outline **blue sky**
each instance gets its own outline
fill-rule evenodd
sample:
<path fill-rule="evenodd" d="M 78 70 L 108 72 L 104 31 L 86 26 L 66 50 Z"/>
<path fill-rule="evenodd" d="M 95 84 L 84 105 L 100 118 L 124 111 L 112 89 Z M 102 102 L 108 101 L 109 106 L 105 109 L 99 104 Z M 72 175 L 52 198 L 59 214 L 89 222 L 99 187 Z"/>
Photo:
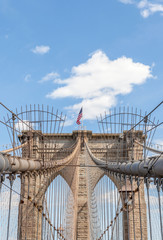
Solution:
<path fill-rule="evenodd" d="M 0 78 L 1 84 L 0 91 L 1 101 L 13 110 L 17 107 L 27 104 L 47 104 L 66 113 L 68 121 L 64 130 L 70 132 L 76 128 L 75 120 L 81 106 L 84 105 L 85 124 L 87 128 L 96 132 L 98 128 L 96 121 L 96 116 L 112 107 L 119 106 L 133 106 L 148 112 L 158 104 L 163 99 L 163 43 L 163 0 L 136 0 L 81 0 L 57 0 L 40 1 L 22 0 L 13 1 L 7 0 L 0 0 Z M 156 117 L 162 121 L 163 116 L 161 107 L 156 113 Z M 162 139 L 161 128 L 156 139 Z M 4 113 L 1 107 L 1 120 Z"/>

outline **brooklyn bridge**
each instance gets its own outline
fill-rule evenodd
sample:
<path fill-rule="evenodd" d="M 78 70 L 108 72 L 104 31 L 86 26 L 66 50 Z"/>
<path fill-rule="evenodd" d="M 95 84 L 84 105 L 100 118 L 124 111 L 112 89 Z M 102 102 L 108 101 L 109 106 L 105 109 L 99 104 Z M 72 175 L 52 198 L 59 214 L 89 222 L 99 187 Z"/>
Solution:
<path fill-rule="evenodd" d="M 8 134 L 11 145 L 1 146 L 0 155 L 0 240 L 55 240 L 59 239 L 70 240 L 98 240 L 102 239 L 117 240 L 163 240 L 163 146 L 153 144 L 153 138 L 156 130 L 158 131 L 162 123 L 157 121 L 154 116 L 155 112 L 162 105 L 162 101 L 158 106 L 149 113 L 126 107 L 111 110 L 96 118 L 99 129 L 98 133 L 82 128 L 69 133 L 63 132 L 66 117 L 56 109 L 39 105 L 32 105 L 13 111 L 2 103 L 1 107 L 5 113 L 3 121 L 0 120 L 1 138 Z"/>

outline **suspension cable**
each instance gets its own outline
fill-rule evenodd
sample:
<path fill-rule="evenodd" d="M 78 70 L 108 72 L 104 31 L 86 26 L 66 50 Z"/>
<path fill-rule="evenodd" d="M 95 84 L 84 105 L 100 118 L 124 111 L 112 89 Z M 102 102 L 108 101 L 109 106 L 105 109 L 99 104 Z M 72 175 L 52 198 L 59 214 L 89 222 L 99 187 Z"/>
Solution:
<path fill-rule="evenodd" d="M 25 199 L 31 202 L 33 205 L 39 212 L 40 214 L 40 210 L 38 206 L 37 207 L 37 203 L 32 201 L 30 196 L 26 197 L 19 193 L 15 190 L 10 187 L 4 183 L 2 181 L 2 184 L 13 192 L 20 196 L 20 197 Z M 63 240 L 66 240 L 62 233 L 61 234 L 60 230 L 55 227 L 51 222 L 46 215 L 47 214 L 43 214 L 43 216 L 46 222 L 51 226 L 52 226 L 52 227 Z"/>
<path fill-rule="evenodd" d="M 152 114 L 155 110 L 163 104 L 163 101 L 161 101 L 157 106 L 146 115 L 144 115 L 146 116 L 142 118 L 139 122 L 134 125 L 131 129 L 124 133 L 126 135 L 137 126 L 143 121 L 148 118 L 148 116 Z"/>

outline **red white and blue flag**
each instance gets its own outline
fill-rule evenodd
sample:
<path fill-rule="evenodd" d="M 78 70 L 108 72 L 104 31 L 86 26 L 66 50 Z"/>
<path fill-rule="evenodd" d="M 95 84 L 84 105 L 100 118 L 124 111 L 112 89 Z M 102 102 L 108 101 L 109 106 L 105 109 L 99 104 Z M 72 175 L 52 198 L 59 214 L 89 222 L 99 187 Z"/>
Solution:
<path fill-rule="evenodd" d="M 82 123 L 80 121 L 83 115 L 82 114 L 82 107 L 78 115 L 76 123 L 79 125 Z"/>

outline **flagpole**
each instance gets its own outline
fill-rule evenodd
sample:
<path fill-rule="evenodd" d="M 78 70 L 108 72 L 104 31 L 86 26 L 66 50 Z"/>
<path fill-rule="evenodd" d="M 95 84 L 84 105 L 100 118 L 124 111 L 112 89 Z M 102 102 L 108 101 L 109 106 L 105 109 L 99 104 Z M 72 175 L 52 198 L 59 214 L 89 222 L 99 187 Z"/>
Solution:
<path fill-rule="evenodd" d="M 78 115 L 76 123 L 78 124 L 78 130 L 83 130 L 84 129 L 83 124 L 83 107 L 81 107 L 81 109 Z M 79 127 L 79 125 L 80 125 L 80 126 Z"/>
<path fill-rule="evenodd" d="M 83 125 L 83 120 L 84 116 L 83 105 L 82 108 L 82 130 L 84 130 Z"/>

